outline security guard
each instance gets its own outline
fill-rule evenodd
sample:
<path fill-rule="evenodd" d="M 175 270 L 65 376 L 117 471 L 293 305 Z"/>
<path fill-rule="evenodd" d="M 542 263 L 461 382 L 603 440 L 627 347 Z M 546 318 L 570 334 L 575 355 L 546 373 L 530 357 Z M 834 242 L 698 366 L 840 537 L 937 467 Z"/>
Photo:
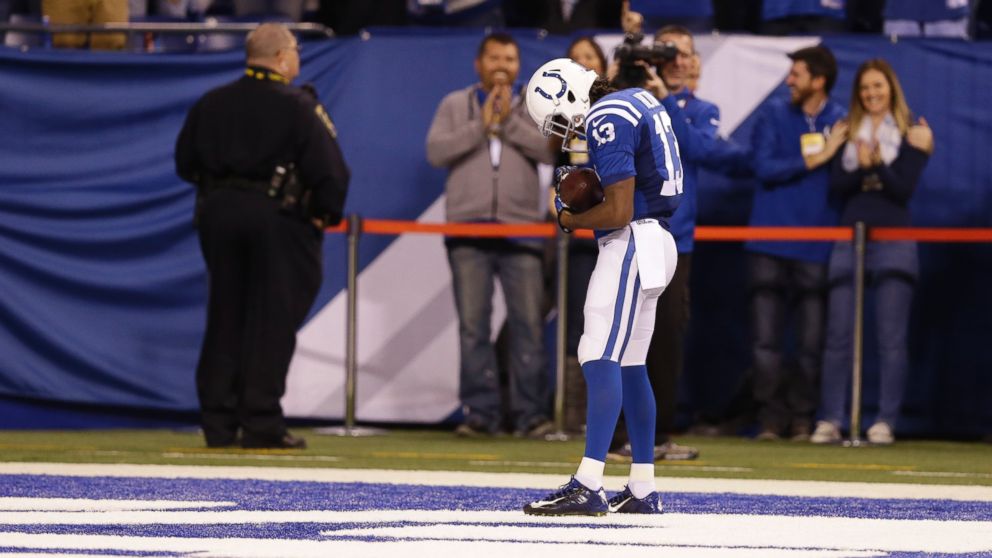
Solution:
<path fill-rule="evenodd" d="M 280 404 L 298 329 L 302 325 L 321 285 L 322 228 L 341 221 L 349 177 L 331 120 L 311 90 L 289 85 L 299 72 L 298 42 L 284 25 L 264 23 L 247 35 L 247 70 L 239 80 L 206 93 L 191 109 L 177 141 L 175 158 L 178 176 L 198 186 L 196 222 L 210 281 L 207 326 L 197 370 L 197 387 L 206 442 L 209 447 L 231 446 L 238 443 L 247 448 L 305 448 L 305 440 L 288 434 Z"/>

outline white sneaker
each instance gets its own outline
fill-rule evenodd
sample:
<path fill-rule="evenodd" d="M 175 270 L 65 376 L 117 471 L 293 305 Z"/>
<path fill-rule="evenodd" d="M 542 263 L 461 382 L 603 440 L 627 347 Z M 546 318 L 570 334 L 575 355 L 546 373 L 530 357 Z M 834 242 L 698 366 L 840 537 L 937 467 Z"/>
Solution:
<path fill-rule="evenodd" d="M 894 435 L 890 425 L 884 422 L 876 422 L 867 430 L 866 435 L 868 441 L 873 444 L 882 445 L 888 445 L 894 443 Z"/>
<path fill-rule="evenodd" d="M 818 421 L 815 430 L 808 440 L 812 443 L 817 444 L 833 444 L 841 442 L 842 438 L 839 427 L 833 423 L 828 421 Z"/>

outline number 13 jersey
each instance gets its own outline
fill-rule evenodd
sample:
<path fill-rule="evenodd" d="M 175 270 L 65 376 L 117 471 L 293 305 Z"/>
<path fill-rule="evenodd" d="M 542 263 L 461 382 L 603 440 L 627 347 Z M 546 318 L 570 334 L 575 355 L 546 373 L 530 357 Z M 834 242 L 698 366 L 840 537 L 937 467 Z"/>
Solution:
<path fill-rule="evenodd" d="M 669 116 L 658 100 L 649 92 L 640 88 L 631 88 L 612 93 L 605 96 L 592 105 L 585 121 L 590 160 L 600 177 L 604 188 L 631 177 L 635 179 L 633 219 L 656 218 L 666 230 L 670 227 L 668 221 L 678 207 L 681 199 L 683 174 L 678 145 Z M 598 238 L 610 231 L 596 231 Z"/>

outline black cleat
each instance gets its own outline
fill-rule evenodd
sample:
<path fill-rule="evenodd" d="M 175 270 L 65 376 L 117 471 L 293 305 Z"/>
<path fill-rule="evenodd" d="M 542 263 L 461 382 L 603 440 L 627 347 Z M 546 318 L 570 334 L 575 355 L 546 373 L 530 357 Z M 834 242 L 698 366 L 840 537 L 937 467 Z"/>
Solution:
<path fill-rule="evenodd" d="M 608 506 L 604 490 L 593 491 L 576 480 L 573 475 L 570 481 L 551 494 L 540 500 L 527 505 L 523 509 L 524 513 L 530 515 L 561 516 L 603 516 L 607 514 Z"/>
<path fill-rule="evenodd" d="M 661 500 L 657 492 L 652 492 L 643 499 L 636 498 L 631 492 L 628 486 L 624 488 L 625 489 L 609 500 L 608 505 L 610 513 L 663 514 Z"/>

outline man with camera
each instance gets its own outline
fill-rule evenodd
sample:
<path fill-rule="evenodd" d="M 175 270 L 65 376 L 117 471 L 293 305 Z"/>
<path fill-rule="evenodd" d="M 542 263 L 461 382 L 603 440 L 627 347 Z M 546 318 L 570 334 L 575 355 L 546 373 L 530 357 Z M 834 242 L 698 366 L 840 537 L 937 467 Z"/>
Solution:
<path fill-rule="evenodd" d="M 683 164 L 684 174 L 682 203 L 671 220 L 671 231 L 677 242 L 678 262 L 673 280 L 661 296 L 655 320 L 655 332 L 647 356 L 647 365 L 658 408 L 654 459 L 681 460 L 696 459 L 699 450 L 676 444 L 669 435 L 674 431 L 679 378 L 683 365 L 683 341 L 689 317 L 689 280 L 696 215 L 696 193 L 699 166 L 703 165 L 714 170 L 723 171 L 747 166 L 747 151 L 721 138 L 716 134 L 719 123 L 719 109 L 713 104 L 696 97 L 688 87 L 696 55 L 692 35 L 686 28 L 671 24 L 657 31 L 653 46 L 641 45 L 639 34 L 629 34 L 617 51 L 618 65 L 617 81 L 642 85 L 659 99 L 671 117 Z M 618 429 L 610 448 L 613 459 L 625 459 L 631 454 L 623 428 Z"/>

